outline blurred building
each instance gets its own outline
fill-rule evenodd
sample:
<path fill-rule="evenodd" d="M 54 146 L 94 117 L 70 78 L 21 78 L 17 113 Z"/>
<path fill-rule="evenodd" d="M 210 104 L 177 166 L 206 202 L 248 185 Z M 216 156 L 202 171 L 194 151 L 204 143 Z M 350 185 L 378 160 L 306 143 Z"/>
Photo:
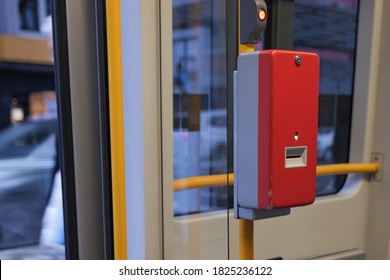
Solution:
<path fill-rule="evenodd" d="M 31 104 L 32 99 L 36 101 L 31 95 L 37 96 L 38 92 L 50 91 L 54 91 L 55 88 L 51 46 L 48 42 L 47 34 L 40 30 L 45 23 L 46 18 L 50 15 L 50 0 L 0 0 L 0 9 L 1 13 L 0 18 L 0 130 L 8 126 L 13 122 L 22 120 L 28 117 L 32 111 L 31 106 L 36 106 L 37 103 Z M 51 108 L 53 104 L 48 98 L 47 106 Z M 41 93 L 42 96 L 48 96 L 47 94 Z"/>

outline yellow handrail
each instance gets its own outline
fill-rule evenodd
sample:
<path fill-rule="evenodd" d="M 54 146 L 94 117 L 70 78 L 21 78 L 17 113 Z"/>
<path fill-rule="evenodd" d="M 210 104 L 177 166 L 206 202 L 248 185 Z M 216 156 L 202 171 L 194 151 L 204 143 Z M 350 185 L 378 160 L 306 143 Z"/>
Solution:
<path fill-rule="evenodd" d="M 224 174 L 191 177 L 175 180 L 173 186 L 175 192 L 177 191 L 200 188 L 209 187 L 219 187 L 228 185 L 232 185 L 234 181 L 234 173 Z M 379 171 L 380 165 L 377 163 L 345 163 L 343 164 L 337 164 L 321 165 L 317 166 L 316 172 L 317 176 L 330 175 L 342 174 L 355 173 L 375 173 Z"/>
<path fill-rule="evenodd" d="M 376 163 L 349 163 L 337 164 L 323 165 L 317 166 L 317 168 L 316 172 L 317 176 L 328 175 L 344 174 L 351 173 L 375 173 L 379 171 L 380 167 L 379 163 L 374 162 Z"/>
<path fill-rule="evenodd" d="M 234 174 L 230 173 L 232 174 L 221 174 L 215 175 L 199 176 L 191 177 L 175 180 L 173 185 L 174 187 L 174 192 L 178 191 L 192 189 L 207 187 L 218 187 L 227 185 L 227 181 L 228 182 L 232 185 L 234 180 Z"/>

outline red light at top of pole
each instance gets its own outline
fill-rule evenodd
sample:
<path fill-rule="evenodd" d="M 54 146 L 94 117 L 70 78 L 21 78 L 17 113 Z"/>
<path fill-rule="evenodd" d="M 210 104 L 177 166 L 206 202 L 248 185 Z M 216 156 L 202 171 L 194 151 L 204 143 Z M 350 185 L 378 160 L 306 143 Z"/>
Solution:
<path fill-rule="evenodd" d="M 266 11 L 264 9 L 260 9 L 258 12 L 258 17 L 260 21 L 264 21 L 266 18 Z"/>

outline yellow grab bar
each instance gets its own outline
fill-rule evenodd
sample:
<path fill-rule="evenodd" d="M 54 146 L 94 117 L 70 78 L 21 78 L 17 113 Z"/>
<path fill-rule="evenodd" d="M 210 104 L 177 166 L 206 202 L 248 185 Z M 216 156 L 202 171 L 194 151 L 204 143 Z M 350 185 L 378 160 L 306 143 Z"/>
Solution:
<path fill-rule="evenodd" d="M 353 163 L 337 164 L 323 165 L 317 166 L 317 168 L 316 172 L 317 176 L 328 175 L 344 174 L 351 173 L 375 173 L 379 171 L 380 167 L 379 163 L 374 162 L 376 163 Z"/>
<path fill-rule="evenodd" d="M 230 173 L 231 174 L 223 174 L 213 175 L 201 176 L 191 177 L 175 180 L 173 185 L 174 187 L 174 191 L 178 191 L 192 189 L 207 187 L 217 187 L 227 185 L 227 182 L 230 182 L 230 185 L 232 185 L 234 180 L 234 174 Z"/>
<path fill-rule="evenodd" d="M 191 177 L 175 180 L 173 185 L 174 191 L 178 191 L 192 189 L 208 187 L 219 187 L 228 185 L 232 185 L 234 181 L 234 173 L 224 174 Z M 344 163 L 342 164 L 337 164 L 321 165 L 317 166 L 316 172 L 317 176 L 330 175 L 342 174 L 355 173 L 375 173 L 379 171 L 380 167 L 379 163 Z"/>

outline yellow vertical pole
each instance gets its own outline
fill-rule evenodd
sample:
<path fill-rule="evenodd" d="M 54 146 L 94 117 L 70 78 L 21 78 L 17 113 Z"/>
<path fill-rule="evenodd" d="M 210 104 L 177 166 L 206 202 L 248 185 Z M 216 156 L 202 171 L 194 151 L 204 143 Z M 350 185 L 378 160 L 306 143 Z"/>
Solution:
<path fill-rule="evenodd" d="M 121 36 L 121 27 L 120 0 L 106 0 L 107 41 L 108 68 L 109 92 L 110 134 L 111 146 L 112 197 L 113 203 L 113 220 L 114 242 L 114 255 L 115 259 L 127 259 L 127 242 L 126 219 L 126 208 L 125 175 L 124 142 L 124 128 L 123 105 L 122 74 L 122 59 Z"/>
<path fill-rule="evenodd" d="M 241 260 L 254 260 L 254 238 L 253 240 L 254 232 L 254 222 L 250 220 L 240 219 L 239 222 L 239 255 Z M 240 41 L 240 0 L 238 0 L 238 50 L 239 54 L 250 52 L 254 52 L 254 44 L 241 44 Z"/>
<path fill-rule="evenodd" d="M 253 251 L 254 244 L 254 240 L 253 238 L 254 234 L 253 221 L 249 220 L 241 219 L 239 221 L 239 255 L 241 260 L 253 260 L 254 258 L 254 249 Z"/>

